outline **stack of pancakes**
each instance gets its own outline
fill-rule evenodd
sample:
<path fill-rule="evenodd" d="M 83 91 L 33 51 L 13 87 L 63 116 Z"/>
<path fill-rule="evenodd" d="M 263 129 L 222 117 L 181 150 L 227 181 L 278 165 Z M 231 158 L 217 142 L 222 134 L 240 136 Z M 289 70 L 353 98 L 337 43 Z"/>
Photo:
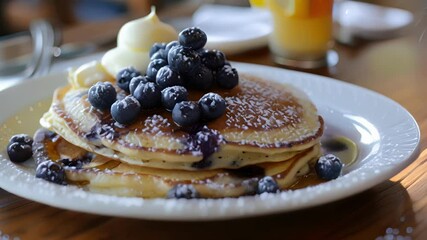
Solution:
<path fill-rule="evenodd" d="M 193 132 L 179 127 L 172 121 L 171 114 L 162 108 L 143 111 L 135 122 L 126 126 L 115 123 L 108 111 L 101 111 L 92 107 L 87 99 L 88 88 L 76 88 L 70 85 L 56 90 L 51 107 L 41 120 L 41 125 L 50 131 L 40 130 L 35 138 L 42 142 L 50 159 L 56 161 L 67 159 L 81 163 L 79 167 L 65 167 L 67 182 L 77 184 L 91 191 L 121 196 L 134 196 L 147 198 L 166 197 L 171 189 L 178 184 L 191 184 L 202 198 L 234 197 L 256 193 L 257 183 L 263 176 L 272 176 L 282 190 L 291 187 L 298 179 L 309 171 L 309 163 L 317 159 L 320 154 L 319 141 L 323 131 L 323 120 L 317 113 L 316 108 L 304 93 L 288 85 L 276 83 L 241 74 L 239 85 L 231 90 L 217 89 L 212 90 L 225 98 L 227 105 L 226 112 L 219 118 L 196 127 L 200 129 L 209 129 L 218 134 L 220 141 L 213 154 L 205 155 L 197 148 L 187 146 Z M 191 90 L 189 100 L 198 100 L 204 93 Z"/>

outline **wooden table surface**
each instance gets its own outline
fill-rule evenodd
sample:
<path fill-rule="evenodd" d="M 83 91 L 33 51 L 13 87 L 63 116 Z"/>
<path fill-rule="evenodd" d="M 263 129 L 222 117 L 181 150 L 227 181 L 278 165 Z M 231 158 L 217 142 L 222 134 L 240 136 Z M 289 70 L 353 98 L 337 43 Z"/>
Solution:
<path fill-rule="evenodd" d="M 26 239 L 66 239 L 70 238 L 87 239 L 229 239 L 373 239 L 382 238 L 386 239 L 427 239 L 427 96 L 427 1 L 423 0 L 401 1 L 380 1 L 383 3 L 408 9 L 415 13 L 414 23 L 404 35 L 390 39 L 378 41 L 362 41 L 354 46 L 336 44 L 335 48 L 339 54 L 340 60 L 336 66 L 314 70 L 310 72 L 331 77 L 377 91 L 398 102 L 414 116 L 421 129 L 420 155 L 412 164 L 397 175 L 373 188 L 351 197 L 339 201 L 313 208 L 288 213 L 236 220 L 207 222 L 179 222 L 153 221 L 101 216 L 59 209 L 21 198 L 0 189 L 0 239 L 4 237 Z M 264 48 L 229 57 L 230 60 L 268 65 L 274 66 L 267 48 Z M 69 31 L 69 35 L 65 34 L 65 39 L 72 40 L 74 35 L 84 36 L 83 32 L 89 29 L 76 28 Z M 115 33 L 120 25 L 116 23 L 110 23 L 110 28 L 95 27 L 99 29 L 109 29 Z"/>

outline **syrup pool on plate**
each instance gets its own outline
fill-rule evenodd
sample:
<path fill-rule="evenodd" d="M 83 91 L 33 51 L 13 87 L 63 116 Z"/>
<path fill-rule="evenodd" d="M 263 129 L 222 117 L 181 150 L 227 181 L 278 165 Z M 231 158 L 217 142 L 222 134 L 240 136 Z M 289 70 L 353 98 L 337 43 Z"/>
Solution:
<path fill-rule="evenodd" d="M 24 133 L 33 136 L 34 132 L 40 127 L 39 120 L 46 111 L 48 110 L 51 103 L 51 99 L 49 98 L 35 103 L 20 110 L 13 116 L 9 118 L 5 121 L 1 123 L 0 128 L 0 146 L 2 146 L 1 152 L 5 151 L 5 149 L 9 141 L 10 137 L 16 134 L 20 134 Z"/>

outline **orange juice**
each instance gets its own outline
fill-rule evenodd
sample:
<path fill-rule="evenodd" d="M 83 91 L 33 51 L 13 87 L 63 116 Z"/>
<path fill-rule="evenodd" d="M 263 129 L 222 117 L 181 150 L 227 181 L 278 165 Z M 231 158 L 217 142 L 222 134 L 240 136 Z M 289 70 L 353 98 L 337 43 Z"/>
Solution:
<path fill-rule="evenodd" d="M 331 47 L 332 31 L 333 27 L 332 16 L 332 12 L 333 0 L 251 0 L 252 6 L 265 7 L 271 12 L 273 23 L 273 29 L 269 41 L 269 47 L 276 58 L 282 59 L 286 59 L 298 61 L 313 61 L 325 59 L 327 52 Z"/>

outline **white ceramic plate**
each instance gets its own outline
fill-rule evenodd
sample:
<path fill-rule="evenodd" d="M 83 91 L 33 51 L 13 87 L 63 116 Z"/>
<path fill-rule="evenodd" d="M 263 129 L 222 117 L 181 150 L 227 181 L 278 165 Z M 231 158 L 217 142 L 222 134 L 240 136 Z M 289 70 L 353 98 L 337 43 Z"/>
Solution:
<path fill-rule="evenodd" d="M 343 31 L 350 32 L 354 35 L 367 39 L 382 39 L 387 38 L 396 34 L 405 27 L 409 25 L 413 20 L 413 14 L 410 12 L 402 9 L 382 6 L 368 3 L 352 1 L 343 1 L 335 4 L 334 9 L 334 21 L 338 22 Z"/>
<path fill-rule="evenodd" d="M 0 187 L 14 194 L 55 207 L 97 214 L 148 219 L 179 220 L 206 220 L 235 218 L 290 211 L 320 205 L 350 196 L 372 187 L 390 178 L 409 165 L 418 152 L 417 148 L 420 138 L 419 128 L 411 115 L 397 103 L 375 92 L 353 85 L 329 78 L 303 73 L 264 66 L 238 63 L 232 63 L 242 72 L 253 74 L 274 81 L 291 83 L 305 91 L 318 107 L 320 114 L 324 117 L 326 125 L 326 134 L 344 135 L 354 140 L 358 145 L 360 150 L 357 164 L 346 170 L 343 176 L 323 184 L 298 190 L 231 199 L 174 200 L 160 199 L 146 200 L 148 199 L 109 196 L 86 192 L 74 186 L 61 186 L 34 178 L 34 170 L 26 166 L 11 164 L 3 150 L 3 155 L 0 159 Z M 32 80 L 0 92 L 0 122 L 3 122 L 19 110 L 40 100 L 50 98 L 55 87 L 65 84 L 66 73 L 58 73 L 41 78 Z M 3 140 L 11 136 L 5 136 L 6 129 L 1 129 L 0 136 Z M 37 127 L 39 120 L 35 117 L 30 121 Z"/>
<path fill-rule="evenodd" d="M 270 23 L 270 15 L 268 11 L 256 8 L 219 5 L 206 4 L 201 7 L 193 14 L 192 21 L 192 25 L 199 27 L 205 31 L 208 37 L 208 41 L 206 47 L 210 49 L 217 49 L 222 51 L 227 54 L 235 54 L 261 47 L 266 46 L 268 41 L 268 37 L 272 30 L 272 27 Z"/>

